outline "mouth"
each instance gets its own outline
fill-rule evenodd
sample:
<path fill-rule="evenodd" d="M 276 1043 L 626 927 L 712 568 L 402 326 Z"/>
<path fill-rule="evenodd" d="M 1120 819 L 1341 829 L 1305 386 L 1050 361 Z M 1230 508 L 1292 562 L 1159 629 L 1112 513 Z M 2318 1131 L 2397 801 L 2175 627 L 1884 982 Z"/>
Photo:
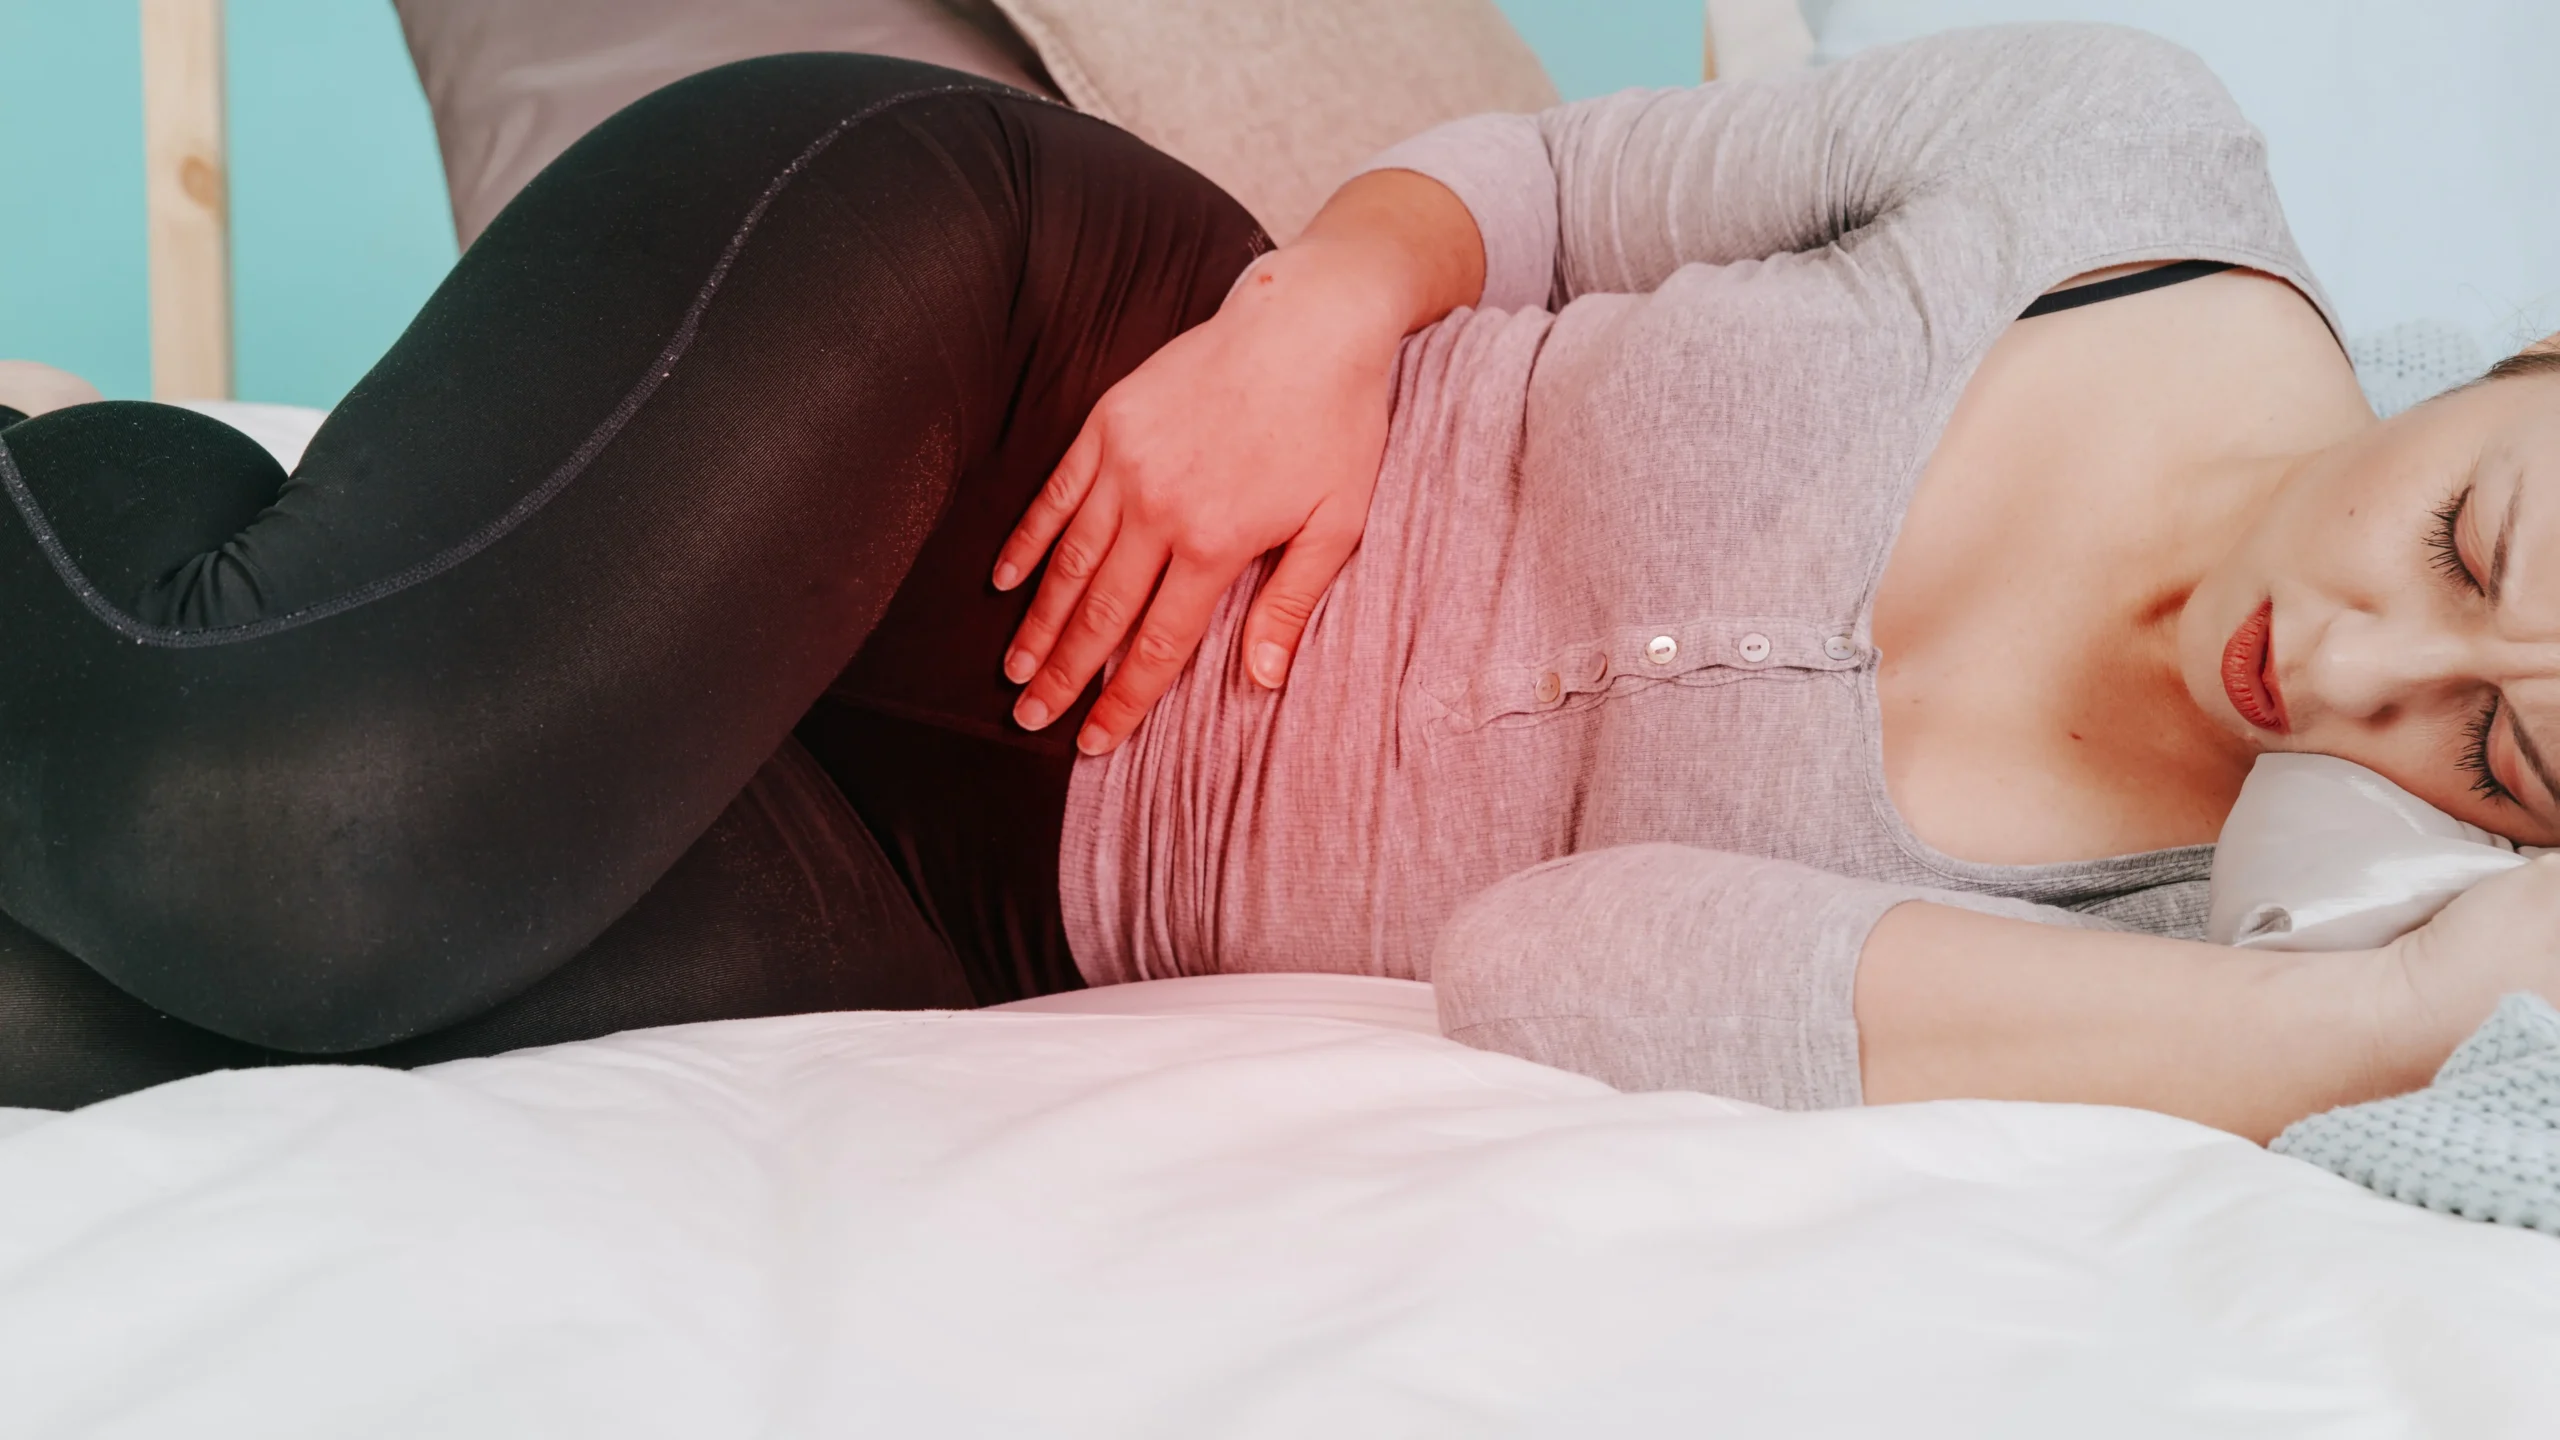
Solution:
<path fill-rule="evenodd" d="M 2272 602 L 2270 598 L 2237 627 L 2227 643 L 2221 661 L 2221 678 L 2227 696 L 2239 714 L 2253 725 L 2282 735 L 2289 729 L 2282 697 L 2274 674 L 2272 650 Z"/>

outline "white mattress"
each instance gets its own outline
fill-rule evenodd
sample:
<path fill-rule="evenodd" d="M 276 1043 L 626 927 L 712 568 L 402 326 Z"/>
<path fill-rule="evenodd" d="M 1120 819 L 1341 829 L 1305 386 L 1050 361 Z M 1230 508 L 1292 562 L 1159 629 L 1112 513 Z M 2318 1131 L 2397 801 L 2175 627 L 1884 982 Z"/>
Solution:
<path fill-rule="evenodd" d="M 1183 1014 L 830 1015 L 676 1028 L 404 1074 L 327 1066 L 215 1075 L 0 1129 L 0 1432 L 10 1436 L 671 1436 L 1126 1437 L 2551 1435 L 2560 1404 L 2560 1242 L 2414 1211 L 2214 1132 L 2139 1112 L 1974 1102 L 1796 1117 L 1690 1094 L 1638 1095 L 1389 1025 L 1239 1012 L 1212 980 Z M 1307 1003 L 1409 1012 L 1415 995 L 1338 979 Z M 1162 992 L 1124 986 L 1122 1006 L 1165 1008 Z"/>

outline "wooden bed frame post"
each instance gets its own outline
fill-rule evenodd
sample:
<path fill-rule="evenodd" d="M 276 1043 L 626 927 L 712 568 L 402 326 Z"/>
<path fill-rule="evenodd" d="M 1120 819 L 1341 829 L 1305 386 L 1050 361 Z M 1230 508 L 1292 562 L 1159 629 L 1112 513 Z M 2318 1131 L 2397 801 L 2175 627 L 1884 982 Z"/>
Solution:
<path fill-rule="evenodd" d="M 233 393 L 233 362 L 225 138 L 222 0 L 140 0 L 153 388 L 155 400 L 228 399 Z"/>

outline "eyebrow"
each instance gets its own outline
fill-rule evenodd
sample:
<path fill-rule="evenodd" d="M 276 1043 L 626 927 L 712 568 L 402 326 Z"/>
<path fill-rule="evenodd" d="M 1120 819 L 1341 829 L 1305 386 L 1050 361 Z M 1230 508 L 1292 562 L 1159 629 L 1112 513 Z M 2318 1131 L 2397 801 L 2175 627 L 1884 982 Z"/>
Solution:
<path fill-rule="evenodd" d="M 2543 786 L 2546 795 L 2560 803 L 2560 779 L 2556 779 L 2542 751 L 2532 739 L 2519 714 L 2512 717 L 2509 729 L 2518 751 Z"/>
<path fill-rule="evenodd" d="M 2495 542 L 2486 590 L 2493 607 L 2500 603 L 2524 491 L 2521 478 L 2513 490 Z M 2560 777 L 2556 777 L 2542 750 L 2530 736 L 2521 714 L 2511 715 L 2510 731 L 2519 753 L 2536 776 L 2547 797 L 2560 804 Z"/>
<path fill-rule="evenodd" d="M 2523 496 L 2521 480 L 2511 491 L 2510 500 L 2494 543 L 2492 560 L 2486 586 L 2487 595 L 2493 607 L 2500 602 Z"/>

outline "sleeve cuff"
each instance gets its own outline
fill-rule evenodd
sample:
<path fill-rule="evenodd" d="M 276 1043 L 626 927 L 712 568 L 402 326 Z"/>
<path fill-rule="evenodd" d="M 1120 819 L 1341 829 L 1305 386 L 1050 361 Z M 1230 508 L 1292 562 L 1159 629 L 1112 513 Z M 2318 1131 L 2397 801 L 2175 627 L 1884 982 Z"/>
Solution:
<path fill-rule="evenodd" d="M 1370 160 L 1360 171 L 1407 170 L 1425 175 L 1450 188 L 1473 215 L 1482 237 L 1486 261 L 1486 286 L 1477 304 L 1486 309 L 1517 310 L 1546 307 L 1553 293 L 1558 237 L 1556 181 L 1538 121 L 1526 115 L 1487 114 L 1448 123 L 1397 144 Z"/>

